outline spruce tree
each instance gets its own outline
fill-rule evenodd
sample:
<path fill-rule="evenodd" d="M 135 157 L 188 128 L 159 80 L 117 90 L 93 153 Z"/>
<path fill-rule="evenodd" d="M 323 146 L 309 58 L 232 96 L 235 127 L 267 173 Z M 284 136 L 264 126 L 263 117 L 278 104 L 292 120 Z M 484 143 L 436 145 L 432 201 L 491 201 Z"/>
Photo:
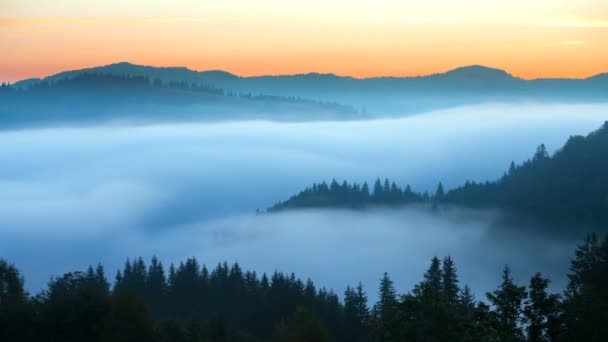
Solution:
<path fill-rule="evenodd" d="M 426 272 L 425 272 L 423 281 L 420 285 L 421 291 L 421 296 L 434 300 L 439 300 L 443 298 L 443 273 L 441 267 L 441 261 L 436 257 L 432 257 L 431 264 Z"/>
<path fill-rule="evenodd" d="M 154 256 L 151 261 L 147 274 L 146 285 L 146 298 L 150 304 L 153 314 L 159 314 L 163 310 L 166 299 L 166 295 L 168 294 L 167 288 L 168 286 L 166 277 L 162 263 Z"/>
<path fill-rule="evenodd" d="M 474 296 L 469 286 L 465 285 L 463 289 L 460 292 L 458 299 L 458 305 L 457 307 L 460 317 L 466 321 L 472 320 L 475 313 L 475 306 L 476 301 Z"/>
<path fill-rule="evenodd" d="M 527 341 L 532 342 L 554 341 L 557 339 L 559 314 L 559 296 L 555 294 L 547 294 L 547 288 L 550 281 L 542 277 L 540 273 L 536 273 L 531 279 L 529 286 L 528 299 L 525 304 L 523 311 L 526 323 Z"/>
<path fill-rule="evenodd" d="M 502 282 L 498 289 L 491 293 L 485 294 L 495 308 L 494 317 L 496 325 L 495 332 L 496 338 L 500 341 L 507 341 L 512 342 L 525 340 L 521 329 L 522 317 L 522 306 L 523 302 L 526 297 L 526 288 L 518 286 L 514 283 L 511 277 L 510 267 L 506 264 L 503 270 Z"/>
<path fill-rule="evenodd" d="M 591 341 L 603 341 L 608 340 L 608 294 L 608 249 L 608 233 L 602 241 L 595 234 L 591 234 L 586 239 L 584 243 L 578 246 L 575 252 L 575 258 L 571 261 L 569 280 L 564 301 L 564 319 L 566 327 L 565 337 L 570 340 Z"/>
<path fill-rule="evenodd" d="M 455 265 L 453 261 L 450 256 L 446 256 L 443 261 L 442 276 L 442 293 L 444 298 L 446 302 L 451 309 L 455 308 L 458 303 L 458 296 L 460 290 L 458 284 L 458 279 Z"/>
<path fill-rule="evenodd" d="M 442 183 L 440 182 L 437 187 L 434 198 L 435 198 L 436 201 L 442 201 L 445 197 L 445 192 Z"/>
<path fill-rule="evenodd" d="M 394 314 L 396 307 L 397 301 L 397 297 L 393 282 L 390 278 L 387 272 L 385 272 L 381 280 L 379 291 L 379 300 L 375 307 L 375 313 L 377 317 L 385 321 L 391 320 Z"/>

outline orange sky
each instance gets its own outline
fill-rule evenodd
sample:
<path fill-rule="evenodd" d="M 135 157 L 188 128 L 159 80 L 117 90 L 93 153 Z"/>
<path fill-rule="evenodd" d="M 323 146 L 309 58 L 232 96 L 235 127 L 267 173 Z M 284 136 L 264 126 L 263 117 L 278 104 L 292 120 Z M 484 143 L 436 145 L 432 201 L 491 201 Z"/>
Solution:
<path fill-rule="evenodd" d="M 385 75 L 404 76 L 434 73 L 465 65 L 480 64 L 503 69 L 522 78 L 555 77 L 587 77 L 608 70 L 608 0 L 511 0 L 507 3 L 475 0 L 377 1 L 339 0 L 278 1 L 274 0 L 225 0 L 213 5 L 193 0 L 142 0 L 128 1 L 108 0 L 101 4 L 72 0 L 0 0 L 0 80 L 12 82 L 24 78 L 45 76 L 65 70 L 108 64 L 120 61 L 159 66 L 185 66 L 197 70 L 220 69 L 241 75 L 284 74 L 319 72 L 362 77 Z"/>

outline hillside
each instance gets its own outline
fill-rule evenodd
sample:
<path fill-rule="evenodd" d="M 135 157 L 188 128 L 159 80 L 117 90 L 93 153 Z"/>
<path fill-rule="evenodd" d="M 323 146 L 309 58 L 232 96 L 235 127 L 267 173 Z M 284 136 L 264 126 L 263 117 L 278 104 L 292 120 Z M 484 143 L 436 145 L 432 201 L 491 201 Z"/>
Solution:
<path fill-rule="evenodd" d="M 329 185 L 325 182 L 314 184 L 285 201 L 277 203 L 268 209 L 268 212 L 275 212 L 292 209 L 334 208 L 351 209 L 363 209 L 370 206 L 399 206 L 412 203 L 416 203 L 425 201 L 429 199 L 428 194 L 420 194 L 413 192 L 409 185 L 403 189 L 387 179 L 383 182 L 379 179 L 376 180 L 372 190 L 370 190 L 368 184 L 364 183 L 360 185 L 357 183 L 351 184 L 344 181 L 340 184 L 334 179 Z"/>
<path fill-rule="evenodd" d="M 515 77 L 502 70 L 476 65 L 463 67 L 441 73 L 424 76 L 406 77 L 378 77 L 362 78 L 314 73 L 291 75 L 273 75 L 242 77 L 223 71 L 196 71 L 181 67 L 156 67 L 137 65 L 123 62 L 99 67 L 64 72 L 46 78 L 42 80 L 30 79 L 15 83 L 16 88 L 27 88 L 41 81 L 53 82 L 87 73 L 138 76 L 161 80 L 165 82 L 184 82 L 210 85 L 234 93 L 262 94 L 275 96 L 304 98 L 325 102 L 335 102 L 351 105 L 357 108 L 366 108 L 369 112 L 379 115 L 403 115 L 436 109 L 491 102 L 535 101 L 542 102 L 608 102 L 608 79 L 602 74 L 584 79 L 544 79 L 526 80 Z"/>
<path fill-rule="evenodd" d="M 361 185 L 335 182 L 315 184 L 287 200 L 276 204 L 267 210 L 271 212 L 293 209 L 312 208 L 337 208 L 360 209 L 372 206 L 397 206 L 415 203 L 431 203 L 436 206 L 453 205 L 474 208 L 502 209 L 506 213 L 510 213 L 552 227 L 588 227 L 597 230 L 606 230 L 608 226 L 608 147 L 608 121 L 602 127 L 586 136 L 572 136 L 563 147 L 552 156 L 548 154 L 544 146 L 540 146 L 533 157 L 520 165 L 512 164 L 503 177 L 495 181 L 482 183 L 469 182 L 446 193 L 440 183 L 435 194 L 431 196 L 413 192 L 409 186 L 403 189 L 387 180 L 383 182 L 377 180 L 371 191 L 366 184 Z"/>
<path fill-rule="evenodd" d="M 486 183 L 467 182 L 464 186 L 449 191 L 445 197 L 445 202 L 471 207 L 499 207 L 526 216 L 534 217 L 548 224 L 561 225 L 582 225 L 604 230 L 608 225 L 608 152 L 608 121 L 601 128 L 585 137 L 581 136 L 572 136 L 564 146 L 551 157 L 541 144 L 533 158 L 517 166 L 513 164 L 505 175 L 497 181 Z"/>
<path fill-rule="evenodd" d="M 72 74 L 67 78 L 57 78 L 29 84 L 25 89 L 18 86 L 4 86 L 0 88 L 0 127 L 5 128 L 50 125 L 77 125 L 115 121 L 141 121 L 145 122 L 168 121 L 201 120 L 266 119 L 273 120 L 333 120 L 362 118 L 361 114 L 351 107 L 335 103 L 308 100 L 299 98 L 245 93 L 233 93 L 203 82 L 194 83 L 187 81 L 166 81 L 159 78 L 152 79 L 144 75 L 122 75 L 91 73 Z"/>

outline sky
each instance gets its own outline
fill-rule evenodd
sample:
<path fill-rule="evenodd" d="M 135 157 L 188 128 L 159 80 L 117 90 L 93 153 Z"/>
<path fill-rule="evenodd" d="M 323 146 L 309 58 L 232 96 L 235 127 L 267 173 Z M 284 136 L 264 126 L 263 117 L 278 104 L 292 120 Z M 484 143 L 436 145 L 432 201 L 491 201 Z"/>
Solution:
<path fill-rule="evenodd" d="M 122 61 L 155 66 L 184 66 L 197 70 L 222 69 L 239 75 L 286 74 L 317 72 L 364 77 L 387 75 L 396 76 L 422 75 L 446 71 L 460 66 L 478 64 L 499 68 L 523 78 L 564 77 L 582 78 L 608 71 L 608 0 L 512 0 L 508 1 L 468 0 L 374 0 L 295 0 L 229 0 L 217 1 L 183 0 L 164 1 L 158 0 L 109 0 L 96 2 L 73 0 L 0 0 L 0 81 L 14 81 L 26 78 L 47 76 L 61 71 L 108 64 Z"/>

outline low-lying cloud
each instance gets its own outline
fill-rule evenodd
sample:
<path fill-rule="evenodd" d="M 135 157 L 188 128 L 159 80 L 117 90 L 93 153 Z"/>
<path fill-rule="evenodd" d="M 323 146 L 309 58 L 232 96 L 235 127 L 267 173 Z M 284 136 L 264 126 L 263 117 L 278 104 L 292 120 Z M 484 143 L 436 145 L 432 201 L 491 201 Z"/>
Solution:
<path fill-rule="evenodd" d="M 315 212 L 260 216 L 252 215 L 256 208 L 265 208 L 315 182 L 337 178 L 361 182 L 385 176 L 403 185 L 409 182 L 415 190 L 433 190 L 439 180 L 449 187 L 463 183 L 466 179 L 483 180 L 499 177 L 513 160 L 519 162 L 529 158 L 538 144 L 545 143 L 550 151 L 560 147 L 570 135 L 588 133 L 606 120 L 608 106 L 584 105 L 516 105 L 471 106 L 403 118 L 366 121 L 281 123 L 259 121 L 131 126 L 122 125 L 75 128 L 1 131 L 0 135 L 0 256 L 15 262 L 25 273 L 30 289 L 39 289 L 51 275 L 101 261 L 115 269 L 127 257 L 156 255 L 170 261 L 196 254 L 207 265 L 228 259 L 265 272 L 278 269 L 312 277 L 320 284 L 342 291 L 344 286 L 361 280 L 375 293 L 376 279 L 385 271 L 391 272 L 403 291 L 419 280 L 430 256 L 452 254 L 460 266 L 463 280 L 484 290 L 498 281 L 501 263 L 512 263 L 517 274 L 519 264 L 527 272 L 532 268 L 563 276 L 573 244 L 530 239 L 494 239 L 485 231 L 490 222 L 484 218 L 460 223 L 411 211 L 362 213 Z"/>
<path fill-rule="evenodd" d="M 49 276 L 84 268 L 99 261 L 103 262 L 111 275 L 129 257 L 143 256 L 147 258 L 156 255 L 166 262 L 178 262 L 192 256 L 211 267 L 220 262 L 238 262 L 245 268 L 270 273 L 276 270 L 295 273 L 302 278 L 311 277 L 318 284 L 342 292 L 346 286 L 362 281 L 371 298 L 375 298 L 379 279 L 383 272 L 389 272 L 401 293 L 409 291 L 419 281 L 433 256 L 452 256 L 456 262 L 462 284 L 469 284 L 479 295 L 498 286 L 503 265 L 508 263 L 512 266 L 516 280 L 525 284 L 535 271 L 541 271 L 552 278 L 556 291 L 564 287 L 568 264 L 575 242 L 532 235 L 503 234 L 492 227 L 494 213 L 459 211 L 448 211 L 438 214 L 425 209 L 406 208 L 391 210 L 378 209 L 362 212 L 334 210 L 298 211 L 267 215 L 248 214 L 194 223 L 154 232 L 133 228 L 99 230 L 90 234 L 58 235 L 49 230 L 26 236 L 3 236 L 0 247 L 4 255 L 17 262 L 28 279 L 28 289 L 37 290 L 47 281 Z"/>

